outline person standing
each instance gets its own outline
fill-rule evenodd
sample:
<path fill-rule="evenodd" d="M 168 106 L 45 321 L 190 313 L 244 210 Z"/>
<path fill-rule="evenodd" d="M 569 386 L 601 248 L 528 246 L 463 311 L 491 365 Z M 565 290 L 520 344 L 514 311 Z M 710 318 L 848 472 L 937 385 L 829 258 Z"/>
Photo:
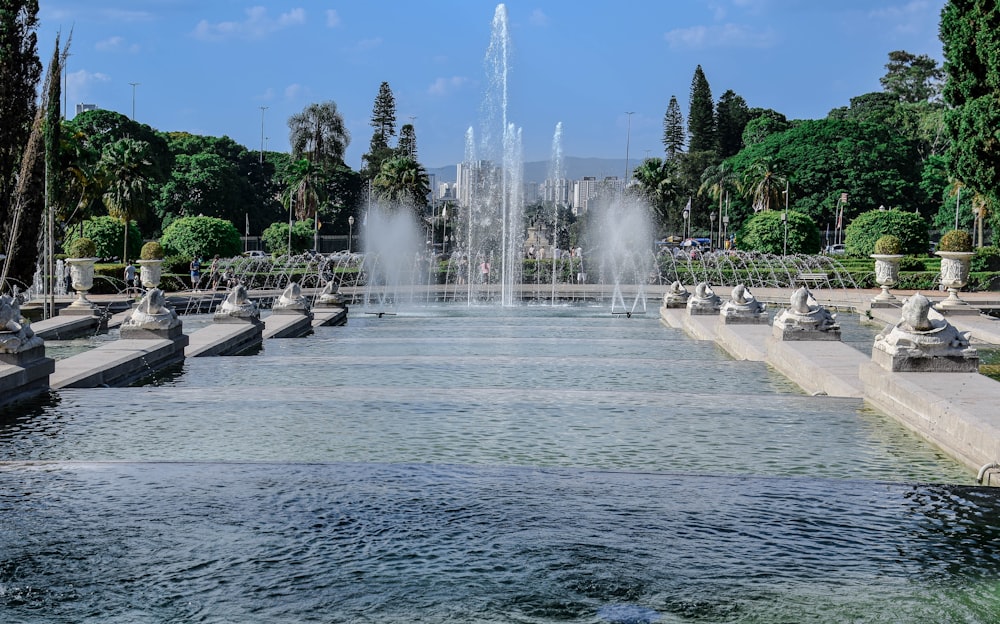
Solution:
<path fill-rule="evenodd" d="M 190 264 L 190 277 L 192 290 L 197 290 L 200 280 L 200 267 L 201 265 L 199 256 L 194 256 Z"/>
<path fill-rule="evenodd" d="M 136 286 L 136 272 L 135 267 L 132 262 L 128 260 L 124 269 L 124 279 L 126 286 L 126 292 L 131 292 Z"/>
<path fill-rule="evenodd" d="M 220 266 L 220 258 L 217 253 L 214 257 L 210 266 L 210 282 L 213 291 L 217 290 L 221 275 L 219 270 Z"/>
<path fill-rule="evenodd" d="M 479 267 L 481 275 L 482 283 L 486 284 L 489 283 L 489 278 L 491 267 L 488 259 L 484 259 L 480 264 Z"/>

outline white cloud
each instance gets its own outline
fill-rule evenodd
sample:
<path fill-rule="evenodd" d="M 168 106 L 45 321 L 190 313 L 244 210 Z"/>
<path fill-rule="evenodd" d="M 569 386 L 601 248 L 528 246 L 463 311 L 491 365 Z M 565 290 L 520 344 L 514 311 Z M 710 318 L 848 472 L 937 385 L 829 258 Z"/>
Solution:
<path fill-rule="evenodd" d="M 428 89 L 428 94 L 436 96 L 446 96 L 458 90 L 468 82 L 467 78 L 458 76 L 454 76 L 449 78 L 439 77 L 432 83 Z"/>
<path fill-rule="evenodd" d="M 771 47 L 776 41 L 775 32 L 770 28 L 756 30 L 740 24 L 727 23 L 719 25 L 707 26 L 697 26 L 671 30 L 664 35 L 665 40 L 674 48 L 702 49 L 715 47 L 744 48 L 764 48 Z"/>
<path fill-rule="evenodd" d="M 332 9 L 326 10 L 326 25 L 331 28 L 338 27 L 341 23 L 341 19 L 337 11 Z"/>
<path fill-rule="evenodd" d="M 289 100 L 295 100 L 308 95 L 310 90 L 298 83 L 294 83 L 285 87 L 284 92 L 284 97 Z"/>
<path fill-rule="evenodd" d="M 927 26 L 926 22 L 929 15 L 935 18 L 938 14 L 930 9 L 927 0 L 912 0 L 910 2 L 871 11 L 868 15 L 873 19 L 891 24 L 894 31 L 902 33 L 918 33 L 924 30 Z M 936 22 L 931 26 L 936 26 Z"/>
<path fill-rule="evenodd" d="M 296 8 L 281 14 L 276 18 L 271 17 L 265 7 L 258 6 L 246 9 L 246 18 L 241 21 L 226 21 L 213 24 L 205 20 L 201 20 L 197 25 L 194 32 L 196 38 L 209 41 L 216 41 L 234 38 L 251 39 L 259 39 L 279 30 L 305 23 L 305 10 L 301 8 Z"/>
<path fill-rule="evenodd" d="M 99 72 L 93 73 L 86 70 L 70 71 L 66 76 L 67 90 L 67 99 L 71 102 L 75 103 L 84 102 L 90 97 L 91 92 L 96 85 L 100 84 L 109 83 L 111 80 L 110 76 Z"/>
<path fill-rule="evenodd" d="M 125 38 L 120 36 L 113 36 L 106 39 L 99 41 L 95 45 L 95 49 L 104 52 L 115 52 L 126 51 L 130 53 L 137 53 L 140 49 L 139 44 L 134 43 L 128 44 Z"/>
<path fill-rule="evenodd" d="M 546 14 L 540 9 L 536 9 L 531 12 L 529 18 L 529 22 L 532 26 L 543 27 L 548 25 L 548 18 Z"/>

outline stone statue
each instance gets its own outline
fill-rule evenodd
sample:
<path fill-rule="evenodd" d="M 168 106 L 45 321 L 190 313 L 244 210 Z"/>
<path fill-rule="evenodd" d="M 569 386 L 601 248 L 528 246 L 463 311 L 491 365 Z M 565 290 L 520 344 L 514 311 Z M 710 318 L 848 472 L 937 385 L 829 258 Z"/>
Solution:
<path fill-rule="evenodd" d="M 814 299 L 810 291 L 803 286 L 794 291 L 790 298 L 790 307 L 780 312 L 774 320 L 774 335 L 783 340 L 841 340 L 840 326 L 836 322 L 836 315 L 829 312 Z"/>
<path fill-rule="evenodd" d="M 332 307 L 342 307 L 344 303 L 344 298 L 339 292 L 339 287 L 337 283 L 332 280 L 328 280 L 325 285 L 319 296 L 317 305 Z"/>
<path fill-rule="evenodd" d="M 933 319 L 929 317 L 931 302 L 918 292 L 903 303 L 901 320 L 895 324 L 887 326 L 876 338 L 873 347 L 873 360 L 884 368 L 895 371 L 972 372 L 978 372 L 978 351 L 970 345 L 970 333 L 960 332 L 945 319 Z"/>
<path fill-rule="evenodd" d="M 685 307 L 688 300 L 691 294 L 679 281 L 674 281 L 663 295 L 662 307 L 667 308 L 678 308 Z"/>
<path fill-rule="evenodd" d="M 213 321 L 240 320 L 246 320 L 248 321 L 259 320 L 260 314 L 258 306 L 254 302 L 249 299 L 246 287 L 242 284 L 237 284 L 229 293 L 226 298 L 219 306 L 213 317 Z"/>
<path fill-rule="evenodd" d="M 694 295 L 688 298 L 686 305 L 689 315 L 713 315 L 718 313 L 721 305 L 721 299 L 714 292 L 708 283 L 701 282 L 696 285 Z"/>
<path fill-rule="evenodd" d="M 174 310 L 167 305 L 163 291 L 157 288 L 152 288 L 144 295 L 130 315 L 122 324 L 122 331 L 126 332 L 131 329 L 154 330 L 169 330 L 182 324 Z"/>
<path fill-rule="evenodd" d="M 288 285 L 274 304 L 272 311 L 277 314 L 284 313 L 296 313 L 301 314 L 308 313 L 310 308 L 308 300 L 302 293 L 302 289 L 298 283 L 293 282 Z"/>
<path fill-rule="evenodd" d="M 752 324 L 767 323 L 769 318 L 765 305 L 756 299 L 746 286 L 738 283 L 731 292 L 731 300 L 722 305 L 720 309 L 720 314 L 724 323 L 745 324 Z"/>
<path fill-rule="evenodd" d="M 43 341 L 40 337 L 35 335 L 30 326 L 23 324 L 20 309 L 21 300 L 19 295 L 1 295 L 0 300 L 0 353 L 18 353 L 42 345 Z"/>

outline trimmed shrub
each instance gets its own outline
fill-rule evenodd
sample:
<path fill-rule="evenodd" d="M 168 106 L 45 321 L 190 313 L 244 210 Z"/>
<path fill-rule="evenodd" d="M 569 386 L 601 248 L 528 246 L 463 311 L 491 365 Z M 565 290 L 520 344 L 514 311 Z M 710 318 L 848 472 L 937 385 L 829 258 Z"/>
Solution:
<path fill-rule="evenodd" d="M 198 216 L 200 217 L 183 217 L 174 221 L 166 228 L 160 241 L 167 255 L 183 255 L 189 258 L 197 257 L 211 257 L 217 254 L 223 257 L 237 256 L 242 250 L 242 242 L 239 232 L 231 222 L 223 219 Z"/>
<path fill-rule="evenodd" d="M 785 248 L 785 225 L 781 219 L 782 211 L 771 210 L 758 213 L 745 222 L 737 234 L 737 241 L 739 249 L 781 255 Z M 814 221 L 807 215 L 794 211 L 789 211 L 787 229 L 787 250 L 789 254 L 801 253 L 806 254 L 817 254 L 820 249 L 820 232 Z"/>
<path fill-rule="evenodd" d="M 165 252 L 161 244 L 156 241 L 149 241 L 143 245 L 140 254 L 140 259 L 145 260 L 161 260 L 165 257 Z"/>
<path fill-rule="evenodd" d="M 919 272 L 928 271 L 927 267 L 924 261 L 914 256 L 905 256 L 900 260 L 899 267 L 900 271 Z"/>
<path fill-rule="evenodd" d="M 970 263 L 970 270 L 974 272 L 979 272 L 1000 271 L 1000 247 L 991 246 L 976 249 L 975 254 Z"/>
<path fill-rule="evenodd" d="M 86 237 L 79 237 L 70 242 L 66 247 L 66 253 L 69 258 L 90 258 L 95 257 L 97 249 L 94 241 Z"/>
<path fill-rule="evenodd" d="M 96 247 L 96 251 L 93 255 L 100 258 L 118 258 L 123 251 L 124 243 L 124 228 L 121 221 L 106 215 L 89 219 L 83 222 L 83 236 L 92 240 Z M 130 222 L 128 238 L 128 254 L 130 258 L 138 257 L 143 238 L 140 230 L 134 222 Z M 80 236 L 78 227 L 74 226 L 67 230 L 64 242 L 64 249 L 68 249 L 69 245 Z M 68 257 L 73 256 L 67 252 Z"/>
<path fill-rule="evenodd" d="M 261 238 L 265 248 L 268 252 L 276 256 L 286 254 L 288 250 L 288 223 L 282 222 L 276 222 L 267 227 L 262 233 Z M 294 222 L 292 229 L 291 250 L 293 254 L 301 253 L 312 247 L 313 241 L 313 223 L 311 219 Z"/>
<path fill-rule="evenodd" d="M 928 234 L 927 223 L 919 214 L 894 210 L 872 210 L 859 214 L 845 229 L 845 250 L 847 255 L 857 257 L 867 257 L 874 252 L 876 241 L 884 235 L 894 235 L 900 240 L 902 248 L 900 253 L 912 255 L 926 254 L 928 247 Z"/>
<path fill-rule="evenodd" d="M 938 247 L 938 251 L 961 252 L 967 252 L 972 251 L 972 239 L 968 232 L 961 230 L 951 230 L 942 235 Z"/>
<path fill-rule="evenodd" d="M 874 249 L 874 254 L 885 255 L 897 255 L 901 253 L 902 249 L 902 243 L 899 238 L 894 235 L 888 234 L 882 236 L 875 242 Z"/>

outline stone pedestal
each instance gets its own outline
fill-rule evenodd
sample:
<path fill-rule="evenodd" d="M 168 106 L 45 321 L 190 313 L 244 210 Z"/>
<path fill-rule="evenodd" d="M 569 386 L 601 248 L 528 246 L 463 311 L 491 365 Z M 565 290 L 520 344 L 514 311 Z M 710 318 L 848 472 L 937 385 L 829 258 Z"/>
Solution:
<path fill-rule="evenodd" d="M 888 327 L 876 337 L 872 352 L 872 361 L 884 369 L 895 372 L 978 372 L 979 359 L 977 350 L 970 346 L 970 335 L 966 332 L 960 332 L 944 319 L 929 320 L 930 301 L 919 293 L 907 299 L 902 308 L 902 319 L 897 323 Z"/>
<path fill-rule="evenodd" d="M 772 334 L 776 339 L 784 341 L 841 341 L 840 325 L 835 322 L 836 316 L 817 303 L 807 288 L 801 287 L 792 294 L 790 300 L 791 304 L 789 308 L 781 311 L 774 320 Z"/>
<path fill-rule="evenodd" d="M 100 309 L 86 298 L 86 294 L 93 287 L 94 265 L 98 258 L 67 258 L 66 262 L 69 266 L 72 287 L 77 293 L 77 298 L 70 305 L 59 312 L 60 315 L 87 315 L 100 316 Z"/>
<path fill-rule="evenodd" d="M 899 263 L 904 256 L 900 254 L 873 254 L 869 256 L 875 260 L 875 278 L 881 289 L 880 293 L 871 300 L 871 307 L 895 307 L 899 305 L 899 300 L 890 292 L 890 288 L 898 284 L 899 270 Z"/>
<path fill-rule="evenodd" d="M 722 304 L 720 297 L 716 295 L 709 285 L 704 282 L 700 282 L 695 288 L 694 294 L 690 296 L 686 304 L 686 308 L 689 315 L 718 315 Z"/>
<path fill-rule="evenodd" d="M 720 318 L 724 324 L 768 324 L 770 319 L 764 305 L 756 299 L 746 287 L 742 284 L 734 287 L 731 296 L 731 300 L 724 303 L 720 309 Z"/>
<path fill-rule="evenodd" d="M 939 251 L 935 253 L 941 258 L 940 282 L 947 290 L 949 294 L 946 299 L 936 304 L 934 308 L 943 313 L 966 313 L 979 314 L 978 309 L 970 305 L 959 297 L 958 294 L 968 281 L 971 258 L 974 256 L 974 252 L 961 252 Z"/>
<path fill-rule="evenodd" d="M 662 307 L 667 309 L 682 308 L 686 307 L 691 294 L 679 281 L 675 281 L 664 295 L 662 301 Z"/>

